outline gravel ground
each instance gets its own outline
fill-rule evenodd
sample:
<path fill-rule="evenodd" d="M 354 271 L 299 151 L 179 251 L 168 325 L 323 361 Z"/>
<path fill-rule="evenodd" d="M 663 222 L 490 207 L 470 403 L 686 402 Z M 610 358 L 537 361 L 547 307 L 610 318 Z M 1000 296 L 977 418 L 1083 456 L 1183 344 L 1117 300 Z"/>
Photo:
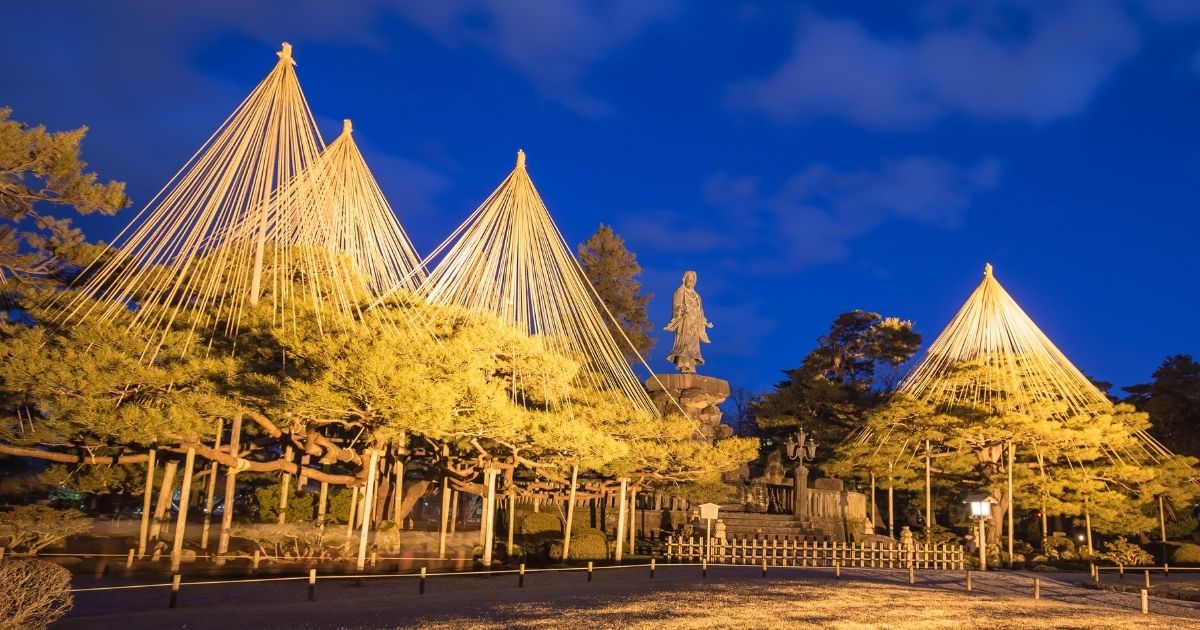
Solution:
<path fill-rule="evenodd" d="M 1086 589 L 1071 585 L 1087 575 L 1042 576 L 1042 601 L 1032 600 L 1032 574 L 1006 573 L 975 574 L 974 592 L 965 592 L 962 573 L 918 574 L 917 585 L 909 585 L 904 571 L 844 570 L 842 580 L 835 580 L 828 570 L 772 569 L 767 580 L 751 567 L 710 567 L 707 581 L 695 567 L 660 567 L 653 581 L 644 569 L 598 570 L 590 585 L 582 573 L 541 573 L 528 575 L 524 589 L 517 589 L 515 575 L 432 577 L 421 596 L 414 578 L 366 579 L 358 587 L 353 580 L 320 581 L 315 602 L 307 602 L 305 582 L 183 586 L 177 610 L 166 609 L 168 593 L 162 588 L 77 593 L 75 610 L 54 627 L 63 628 L 390 628 L 407 627 L 450 628 L 619 628 L 779 628 L 805 624 L 831 628 L 1154 628 L 1176 628 L 1200 623 L 1200 604 L 1151 598 L 1151 616 L 1138 613 L 1138 595 Z"/>

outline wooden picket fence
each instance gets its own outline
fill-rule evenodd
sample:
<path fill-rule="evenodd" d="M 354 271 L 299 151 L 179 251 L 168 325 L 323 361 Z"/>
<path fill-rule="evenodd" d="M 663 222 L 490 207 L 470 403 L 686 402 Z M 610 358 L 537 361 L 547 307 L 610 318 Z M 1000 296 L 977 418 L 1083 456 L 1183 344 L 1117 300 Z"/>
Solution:
<path fill-rule="evenodd" d="M 965 568 L 964 548 L 960 545 L 914 543 L 909 548 L 897 543 L 842 543 L 827 541 L 810 541 L 792 538 L 752 539 L 710 539 L 707 547 L 703 537 L 688 537 L 672 536 L 667 539 L 666 554 L 670 561 L 697 562 L 707 556 L 709 564 L 734 564 L 761 565 L 764 561 L 770 566 L 824 567 L 899 568 L 961 570 Z"/>

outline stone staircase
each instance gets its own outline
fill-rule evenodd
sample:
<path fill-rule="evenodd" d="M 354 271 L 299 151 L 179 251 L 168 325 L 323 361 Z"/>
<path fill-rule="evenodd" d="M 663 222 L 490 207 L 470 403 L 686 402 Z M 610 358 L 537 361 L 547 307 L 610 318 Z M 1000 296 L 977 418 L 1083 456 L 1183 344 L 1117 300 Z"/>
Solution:
<path fill-rule="evenodd" d="M 809 524 L 803 522 L 790 515 L 771 514 L 721 510 L 720 517 L 725 526 L 726 539 L 771 539 L 775 538 L 802 539 L 813 541 L 822 541 L 831 539 L 825 532 L 815 529 Z"/>

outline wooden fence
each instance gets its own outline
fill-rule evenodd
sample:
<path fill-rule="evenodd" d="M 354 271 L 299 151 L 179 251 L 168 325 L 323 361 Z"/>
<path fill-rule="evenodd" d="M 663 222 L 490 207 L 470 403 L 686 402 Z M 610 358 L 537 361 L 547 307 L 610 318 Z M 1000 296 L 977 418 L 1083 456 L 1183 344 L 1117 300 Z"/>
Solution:
<path fill-rule="evenodd" d="M 682 537 L 672 536 L 667 539 L 666 555 L 669 560 L 688 562 L 699 561 L 707 556 L 709 564 L 734 564 L 761 565 L 764 561 L 770 566 L 830 567 L 834 566 L 872 568 L 904 568 L 954 570 L 963 570 L 965 566 L 964 550 L 961 545 L 913 543 L 911 547 L 887 543 L 841 543 L 826 541 L 818 542 L 787 538 L 765 539 L 710 539 L 707 547 L 703 537 Z"/>

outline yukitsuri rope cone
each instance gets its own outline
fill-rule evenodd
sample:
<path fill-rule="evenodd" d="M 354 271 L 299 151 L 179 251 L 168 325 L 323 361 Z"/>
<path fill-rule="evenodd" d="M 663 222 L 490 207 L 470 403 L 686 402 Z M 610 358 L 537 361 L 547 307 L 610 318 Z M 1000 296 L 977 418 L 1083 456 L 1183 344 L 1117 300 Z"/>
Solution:
<path fill-rule="evenodd" d="M 1087 377 L 1082 374 L 1035 324 L 995 278 L 992 265 L 986 264 L 983 280 L 931 346 L 922 360 L 900 383 L 898 390 L 945 410 L 963 406 L 980 406 L 1018 412 L 1037 407 L 1060 419 L 1111 411 L 1114 405 Z M 1116 458 L 1129 457 L 1136 461 L 1145 455 L 1155 462 L 1172 454 L 1148 433 L 1138 430 L 1135 434 L 1141 453 L 1134 453 L 1125 448 L 1110 451 L 1109 455 Z M 955 371 L 968 362 L 984 365 L 1000 376 L 999 381 L 964 388 Z"/>
<path fill-rule="evenodd" d="M 182 353 L 213 334 L 235 335 L 247 309 L 267 298 L 276 324 L 315 316 L 319 326 L 360 315 L 360 306 L 390 287 L 414 288 L 421 278 L 416 255 L 370 174 L 346 126 L 343 135 L 326 150 L 299 84 L 289 44 L 283 43 L 276 66 L 80 278 L 75 297 L 60 298 L 63 321 L 119 321 L 148 335 L 145 356 L 153 359 L 171 329 L 188 331 L 186 344 L 171 350 Z"/>
<path fill-rule="evenodd" d="M 594 287 L 588 282 L 526 171 L 524 151 L 518 152 L 515 169 L 444 243 L 433 252 L 432 257 L 445 253 L 420 290 L 432 304 L 454 305 L 491 313 L 528 334 L 538 336 L 551 350 L 579 360 L 585 368 L 579 372 L 588 387 L 623 397 L 640 410 L 657 416 L 659 412 L 632 371 L 619 346 L 604 323 L 609 316 L 596 308 Z"/>

